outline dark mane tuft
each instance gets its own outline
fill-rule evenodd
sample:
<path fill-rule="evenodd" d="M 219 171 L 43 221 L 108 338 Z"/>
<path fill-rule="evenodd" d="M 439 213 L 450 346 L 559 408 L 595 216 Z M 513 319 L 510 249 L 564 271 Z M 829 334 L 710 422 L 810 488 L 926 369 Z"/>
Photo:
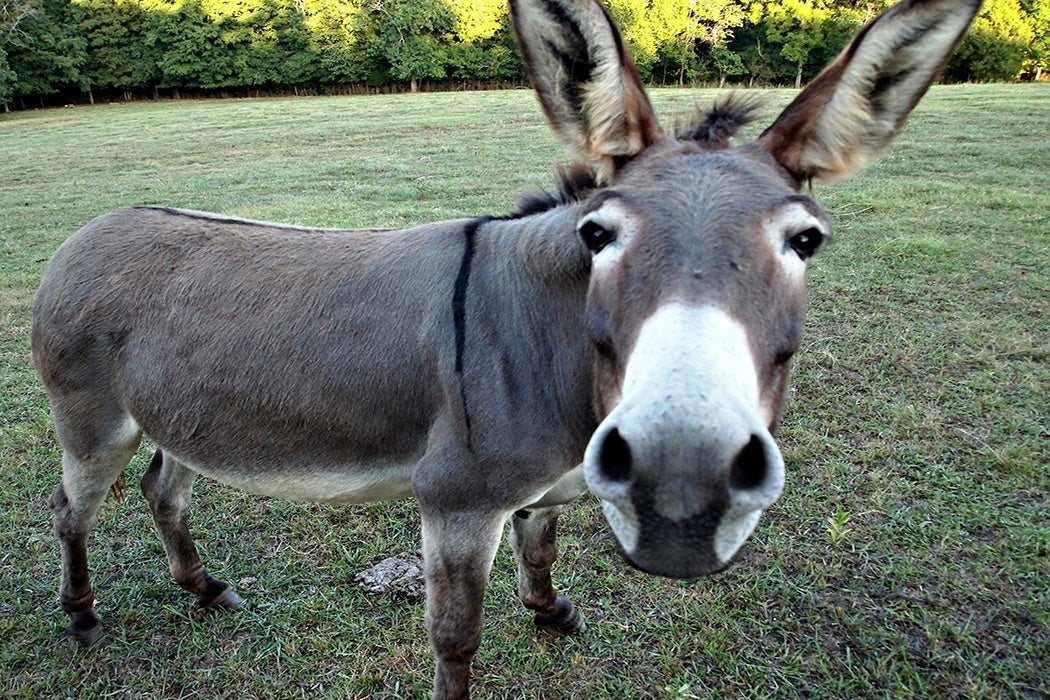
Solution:
<path fill-rule="evenodd" d="M 677 138 L 693 140 L 714 149 L 727 148 L 729 139 L 736 134 L 739 129 L 755 120 L 757 110 L 762 106 L 763 100 L 757 96 L 735 93 L 717 102 L 708 109 L 699 109 L 691 124 L 678 130 Z"/>
<path fill-rule="evenodd" d="M 555 208 L 560 205 L 573 203 L 581 200 L 598 187 L 597 180 L 597 174 L 589 167 L 579 163 L 575 163 L 567 167 L 559 168 L 556 174 L 558 185 L 556 195 L 544 190 L 522 195 L 517 202 L 517 211 L 515 218 L 541 213 Z"/>

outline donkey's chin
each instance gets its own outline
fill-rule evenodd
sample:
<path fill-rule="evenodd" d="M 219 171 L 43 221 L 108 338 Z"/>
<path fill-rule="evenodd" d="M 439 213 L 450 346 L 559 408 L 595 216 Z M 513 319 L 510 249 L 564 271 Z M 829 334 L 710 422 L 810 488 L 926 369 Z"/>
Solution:
<path fill-rule="evenodd" d="M 715 574 L 727 568 L 739 559 L 745 543 L 759 522 L 763 510 L 757 509 L 734 513 L 732 509 L 721 518 L 715 528 L 697 528 L 695 523 L 678 524 L 668 520 L 642 525 L 628 513 L 623 513 L 615 504 L 605 501 L 603 507 L 606 518 L 614 532 L 621 555 L 629 565 L 645 573 L 679 579 L 689 579 Z"/>

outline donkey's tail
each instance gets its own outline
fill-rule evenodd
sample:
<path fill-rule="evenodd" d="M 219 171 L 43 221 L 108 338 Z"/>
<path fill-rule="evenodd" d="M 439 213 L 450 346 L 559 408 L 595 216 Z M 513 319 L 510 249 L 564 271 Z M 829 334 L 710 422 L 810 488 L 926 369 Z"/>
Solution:
<path fill-rule="evenodd" d="M 116 481 L 110 486 L 110 493 L 117 503 L 124 503 L 127 497 L 126 486 L 126 480 L 125 473 L 121 472 Z"/>
<path fill-rule="evenodd" d="M 110 494 L 117 502 L 123 504 L 127 497 L 126 484 L 126 473 L 122 471 L 114 483 L 110 486 Z M 163 454 L 162 450 L 158 448 L 153 455 L 150 466 L 151 468 L 157 463 L 163 460 Z"/>

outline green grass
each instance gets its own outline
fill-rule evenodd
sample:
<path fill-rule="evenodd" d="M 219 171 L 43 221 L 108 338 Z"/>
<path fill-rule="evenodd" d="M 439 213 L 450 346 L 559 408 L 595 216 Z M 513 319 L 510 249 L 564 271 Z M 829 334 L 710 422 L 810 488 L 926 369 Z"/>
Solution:
<path fill-rule="evenodd" d="M 934 87 L 890 151 L 864 173 L 836 186 L 815 186 L 837 226 L 834 244 L 813 264 L 809 325 L 781 435 L 789 470 L 787 491 L 758 528 L 744 562 L 720 576 L 685 584 L 643 576 L 619 561 L 596 503 L 588 498 L 567 510 L 555 578 L 586 614 L 591 629 L 584 637 L 560 640 L 537 636 L 516 598 L 510 550 L 501 548 L 487 596 L 485 637 L 474 666 L 476 696 L 505 698 L 880 697 L 1041 697 L 1050 691 L 1050 188 L 1050 88 L 1029 85 Z M 170 579 L 142 497 L 107 503 L 91 549 L 99 611 L 108 625 L 103 644 L 85 651 L 59 638 L 66 621 L 57 601 L 58 559 L 46 498 L 58 479 L 58 451 L 28 349 L 28 305 L 45 261 L 65 237 L 96 214 L 127 204 L 159 203 L 311 225 L 398 225 L 460 215 L 506 213 L 516 192 L 551 184 L 552 165 L 565 161 L 529 92 L 146 103 L 21 113 L 0 116 L 0 633 L 0 697 L 417 697 L 428 692 L 432 668 L 420 601 L 369 596 L 352 583 L 354 574 L 384 557 L 417 546 L 418 524 L 411 502 L 339 508 L 260 499 L 200 480 L 191 525 L 210 569 L 236 583 L 248 603 L 235 613 L 200 612 Z M 669 125 L 717 93 L 667 90 L 654 93 L 658 111 Z M 129 469 L 130 484 L 146 469 L 145 449 Z M 770 116 L 791 94 L 770 92 Z"/>

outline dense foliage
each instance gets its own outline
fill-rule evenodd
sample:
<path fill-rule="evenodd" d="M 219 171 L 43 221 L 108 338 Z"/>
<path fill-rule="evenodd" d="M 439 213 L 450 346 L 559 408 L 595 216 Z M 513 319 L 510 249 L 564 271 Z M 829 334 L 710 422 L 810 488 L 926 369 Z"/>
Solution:
<path fill-rule="evenodd" d="M 509 28 L 505 0 L 0 0 L 0 103 L 22 105 L 59 100 L 189 91 L 328 90 L 352 86 L 418 87 L 421 82 L 446 85 L 499 84 L 524 80 Z M 661 84 L 726 83 L 797 84 L 812 76 L 861 25 L 890 3 L 886 0 L 608 0 L 607 4 L 622 29 L 644 79 Z M 947 70 L 949 80 L 994 81 L 1040 78 L 1050 57 L 1050 0 L 987 0 L 974 28 Z"/>

